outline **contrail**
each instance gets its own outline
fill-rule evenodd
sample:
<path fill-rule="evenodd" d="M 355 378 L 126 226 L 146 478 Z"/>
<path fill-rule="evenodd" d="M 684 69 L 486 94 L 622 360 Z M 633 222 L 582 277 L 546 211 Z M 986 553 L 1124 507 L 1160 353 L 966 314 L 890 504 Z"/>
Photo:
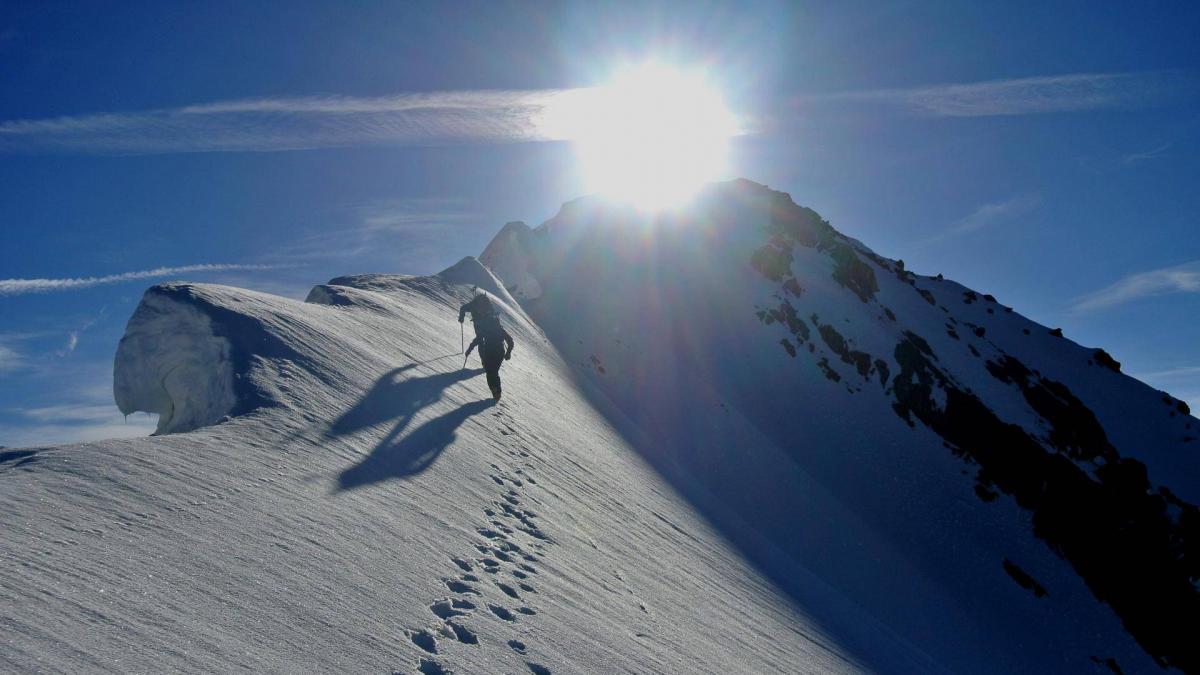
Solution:
<path fill-rule="evenodd" d="M 200 272 L 262 270 L 277 269 L 283 265 L 226 264 L 199 264 L 177 267 L 160 267 L 148 270 L 135 271 L 98 277 L 18 279 L 0 280 L 0 296 L 6 296 L 82 289 L 102 285 L 145 279 Z"/>
<path fill-rule="evenodd" d="M 800 97 L 797 102 L 803 104 L 873 104 L 905 109 L 919 114 L 942 117 L 975 117 L 1041 114 L 1113 108 L 1129 108 L 1159 103 L 1171 95 L 1193 90 L 1194 82 L 1176 72 L 1118 72 L 1057 75 L 962 83 L 817 94 Z"/>
<path fill-rule="evenodd" d="M 373 145 L 415 145 L 449 143 L 498 143 L 557 139 L 544 122 L 545 112 L 565 95 L 588 90 L 584 89 L 494 90 L 406 93 L 377 97 L 324 96 L 235 100 L 144 111 L 116 112 L 0 122 L 0 152 L 83 152 L 113 154 L 148 154 L 235 151 L 276 151 Z"/>

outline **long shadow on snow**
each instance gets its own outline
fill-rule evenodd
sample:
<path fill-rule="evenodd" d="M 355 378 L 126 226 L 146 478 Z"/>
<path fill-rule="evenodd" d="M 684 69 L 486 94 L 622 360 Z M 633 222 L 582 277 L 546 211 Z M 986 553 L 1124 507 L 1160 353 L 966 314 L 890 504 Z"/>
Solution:
<path fill-rule="evenodd" d="M 380 377 L 372 388 L 349 410 L 332 423 L 325 434 L 330 437 L 347 435 L 396 419 L 395 427 L 378 443 L 368 458 L 339 474 L 339 489 L 345 490 L 392 478 L 414 475 L 426 469 L 455 438 L 455 431 L 465 419 L 491 405 L 491 400 L 473 403 L 429 421 L 398 441 L 418 412 L 441 399 L 445 390 L 452 385 L 482 373 L 481 369 L 461 369 L 420 377 L 402 377 L 420 364 L 412 363 L 392 370 Z"/>
<path fill-rule="evenodd" d="M 369 456 L 358 464 L 342 472 L 338 477 L 339 490 L 347 490 L 390 479 L 415 475 L 427 469 L 456 438 L 456 430 L 468 418 L 494 405 L 492 400 L 486 399 L 467 404 L 423 424 L 396 443 L 392 442 L 396 434 L 391 434 L 373 450 Z"/>
<path fill-rule="evenodd" d="M 13 462 L 13 468 L 22 466 L 37 461 L 36 457 L 41 450 L 29 449 L 22 449 L 20 450 L 10 450 L 0 451 L 0 466 L 12 462 Z"/>
<path fill-rule="evenodd" d="M 422 377 L 399 377 L 421 364 L 413 363 L 392 370 L 380 377 L 370 391 L 359 400 L 353 407 L 332 423 L 325 435 L 331 437 L 347 435 L 392 420 L 398 420 L 397 425 L 382 444 L 389 443 L 404 430 L 414 415 L 427 406 L 441 399 L 445 389 L 454 384 L 482 373 L 482 369 L 460 369 Z"/>

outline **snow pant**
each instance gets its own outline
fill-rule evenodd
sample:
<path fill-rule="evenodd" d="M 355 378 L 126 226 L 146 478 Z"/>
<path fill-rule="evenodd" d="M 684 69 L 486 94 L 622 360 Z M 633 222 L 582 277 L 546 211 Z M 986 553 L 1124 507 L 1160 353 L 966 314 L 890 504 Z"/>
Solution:
<path fill-rule="evenodd" d="M 500 394 L 501 388 L 501 382 L 498 373 L 500 367 L 504 359 L 505 350 L 503 342 L 499 341 L 495 344 L 484 343 L 480 348 L 480 355 L 486 374 L 487 383 L 494 395 Z"/>

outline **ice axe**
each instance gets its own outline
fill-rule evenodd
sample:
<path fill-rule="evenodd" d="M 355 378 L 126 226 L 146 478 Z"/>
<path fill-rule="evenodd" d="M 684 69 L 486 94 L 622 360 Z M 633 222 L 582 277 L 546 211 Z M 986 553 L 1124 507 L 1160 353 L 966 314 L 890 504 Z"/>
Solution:
<path fill-rule="evenodd" d="M 465 353 L 465 327 L 460 315 L 460 353 Z M 473 284 L 472 291 L 473 296 L 478 290 L 478 286 Z M 465 355 L 464 358 L 463 369 L 465 369 L 469 355 Z"/>

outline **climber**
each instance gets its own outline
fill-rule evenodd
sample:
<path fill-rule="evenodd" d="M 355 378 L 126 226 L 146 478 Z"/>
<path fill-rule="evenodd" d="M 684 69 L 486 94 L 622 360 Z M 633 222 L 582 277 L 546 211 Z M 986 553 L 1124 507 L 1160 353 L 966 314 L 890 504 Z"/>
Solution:
<path fill-rule="evenodd" d="M 477 345 L 480 349 L 480 355 L 486 374 L 487 382 L 495 401 L 499 401 L 501 394 L 501 383 L 498 372 L 503 361 L 510 359 L 514 344 L 513 339 L 501 325 L 497 311 L 486 294 L 480 294 L 460 308 L 459 323 L 463 322 L 467 312 L 471 313 L 476 335 L 466 352 L 467 357 Z"/>

